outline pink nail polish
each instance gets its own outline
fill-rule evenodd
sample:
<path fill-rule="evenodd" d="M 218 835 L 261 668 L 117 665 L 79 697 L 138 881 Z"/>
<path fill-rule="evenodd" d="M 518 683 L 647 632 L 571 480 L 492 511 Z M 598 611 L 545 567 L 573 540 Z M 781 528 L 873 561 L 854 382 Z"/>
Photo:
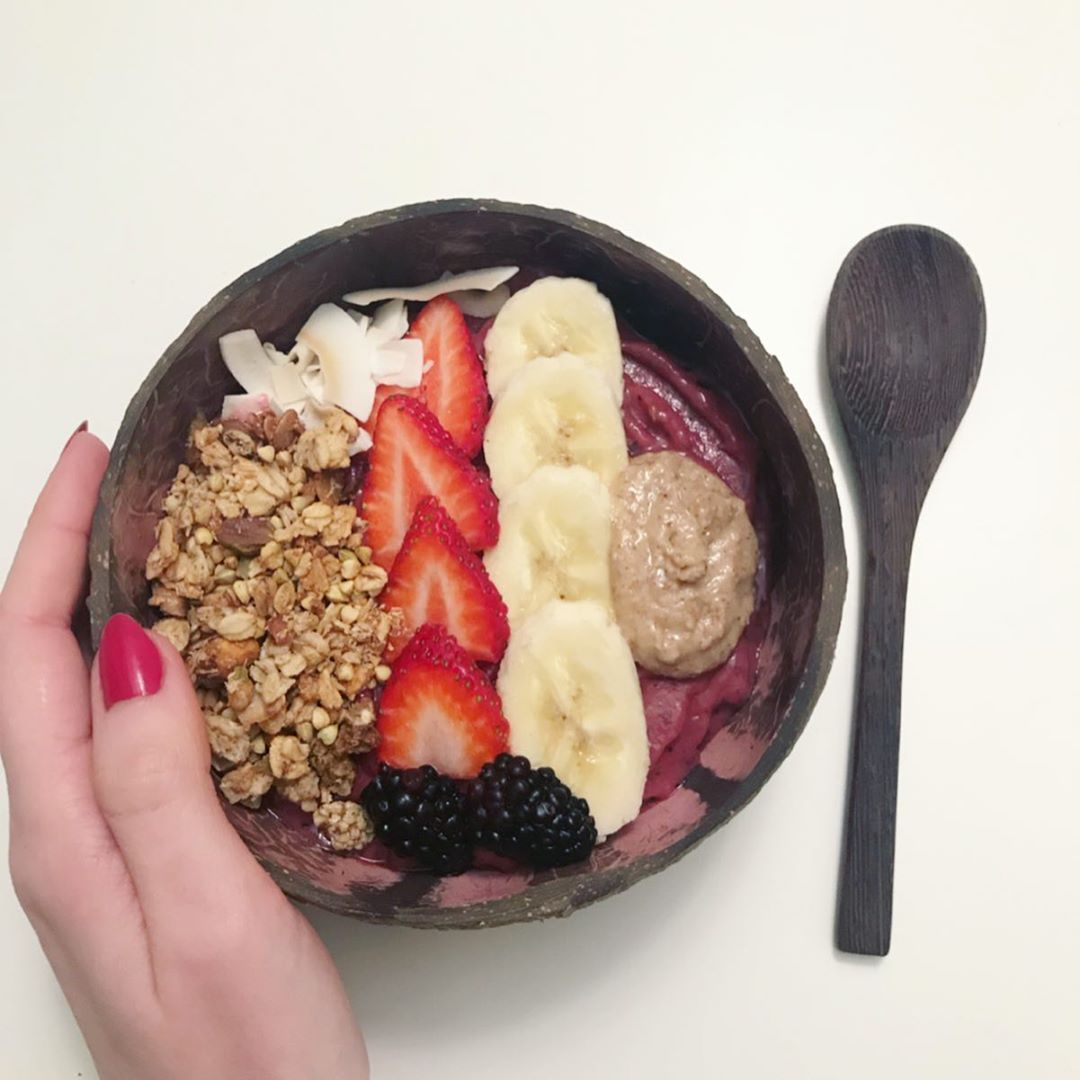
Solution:
<path fill-rule="evenodd" d="M 86 432 L 88 429 L 88 421 L 84 420 L 74 431 L 65 444 L 64 449 L 65 451 L 76 436 L 80 433 Z"/>
<path fill-rule="evenodd" d="M 153 695 L 160 689 L 163 676 L 161 657 L 151 638 L 134 619 L 124 614 L 117 614 L 110 618 L 103 631 L 98 658 L 100 680 L 105 707 L 110 709 L 115 703 L 136 697 Z"/>

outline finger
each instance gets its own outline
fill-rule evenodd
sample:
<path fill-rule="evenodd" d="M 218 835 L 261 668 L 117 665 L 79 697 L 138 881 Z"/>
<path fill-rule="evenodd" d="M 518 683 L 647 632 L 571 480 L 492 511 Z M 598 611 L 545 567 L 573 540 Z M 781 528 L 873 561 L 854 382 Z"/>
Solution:
<path fill-rule="evenodd" d="M 13 826 L 9 856 L 11 877 L 18 898 L 67 997 L 88 1037 L 86 1019 L 106 1010 L 127 1024 L 153 1003 L 154 980 L 151 967 L 149 943 L 139 903 L 127 869 L 105 824 L 98 819 L 97 826 L 87 829 L 77 842 L 57 824 L 55 832 L 33 842 Z"/>
<path fill-rule="evenodd" d="M 117 615 L 105 626 L 93 681 L 93 765 L 96 796 L 134 882 L 147 923 L 153 952 L 177 945 L 177 935 L 190 936 L 196 929 L 246 918 L 244 895 L 266 887 L 267 879 L 223 814 L 209 772 L 209 749 L 202 715 L 184 663 L 169 643 L 148 632 L 127 616 Z"/>
<path fill-rule="evenodd" d="M 0 748 L 8 775 L 13 818 L 23 814 L 31 821 L 54 819 L 69 806 L 74 816 L 96 813 L 90 781 L 88 678 L 77 644 L 69 628 L 71 611 L 81 593 L 86 570 L 87 538 L 107 451 L 93 435 L 76 433 L 62 454 L 38 500 L 0 600 Z"/>
<path fill-rule="evenodd" d="M 131 880 L 95 800 L 91 781 L 89 676 L 67 619 L 81 594 L 85 574 L 87 537 L 108 450 L 94 436 L 75 432 L 39 498 L 0 600 L 0 743 L 8 785 L 11 834 L 9 860 L 15 888 L 65 986 L 83 986 L 92 978 L 119 991 L 122 972 L 131 986 L 148 967 L 146 941 Z"/>
<path fill-rule="evenodd" d="M 77 431 L 67 445 L 37 501 L 16 554 L 8 579 L 0 598 L 0 614 L 37 626 L 69 627 L 74 609 L 82 595 L 86 572 L 88 539 L 99 488 L 108 460 L 108 450 L 101 441 L 87 432 Z"/>

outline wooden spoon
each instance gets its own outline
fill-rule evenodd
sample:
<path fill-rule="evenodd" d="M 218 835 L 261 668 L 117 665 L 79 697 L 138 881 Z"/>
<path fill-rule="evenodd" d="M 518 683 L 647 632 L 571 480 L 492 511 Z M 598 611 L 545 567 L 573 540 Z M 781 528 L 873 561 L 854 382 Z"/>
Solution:
<path fill-rule="evenodd" d="M 894 226 L 869 235 L 850 252 L 837 275 L 827 314 L 826 345 L 829 375 L 860 481 L 865 522 L 866 557 L 861 649 L 844 848 L 837 915 L 837 946 L 845 952 L 885 956 L 890 946 L 904 622 L 910 554 L 920 509 L 933 477 L 973 393 L 980 370 L 985 337 L 985 310 L 980 282 L 970 258 L 954 240 L 939 231 L 919 226 Z"/>

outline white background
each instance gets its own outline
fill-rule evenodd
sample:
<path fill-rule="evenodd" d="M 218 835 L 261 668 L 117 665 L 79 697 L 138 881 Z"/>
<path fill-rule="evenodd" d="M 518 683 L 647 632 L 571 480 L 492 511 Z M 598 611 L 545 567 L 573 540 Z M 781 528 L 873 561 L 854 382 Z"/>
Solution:
<path fill-rule="evenodd" d="M 878 226 L 912 220 L 947 229 L 967 247 L 983 277 L 990 323 L 983 374 L 971 408 L 930 494 L 916 541 L 908 616 L 893 954 L 881 963 L 838 956 L 830 941 L 853 679 L 857 558 L 832 677 L 806 733 L 774 780 L 739 818 L 666 873 L 567 921 L 471 934 L 438 934 L 369 927 L 318 914 L 314 921 L 339 959 L 367 1035 L 377 1079 L 708 1076 L 813 1080 L 1062 1079 L 1080 1075 L 1080 713 L 1074 679 L 1080 647 L 1076 412 L 1080 401 L 1076 254 L 1080 247 L 1080 7 L 1075 0 L 700 3 L 468 3 L 4 2 L 0 46 L 0 301 L 4 314 L 3 515 L 0 566 L 7 566 L 35 492 L 66 436 L 83 417 L 109 440 L 139 379 L 201 304 L 230 279 L 298 238 L 357 214 L 431 197 L 482 194 L 570 208 L 605 221 L 672 256 L 710 282 L 777 353 L 833 451 L 851 556 L 854 551 L 852 487 L 821 378 L 821 320 L 833 276 L 849 246 Z M 94 1075 L 76 1027 L 5 880 L 0 886 L 0 1076 L 34 1080 Z"/>

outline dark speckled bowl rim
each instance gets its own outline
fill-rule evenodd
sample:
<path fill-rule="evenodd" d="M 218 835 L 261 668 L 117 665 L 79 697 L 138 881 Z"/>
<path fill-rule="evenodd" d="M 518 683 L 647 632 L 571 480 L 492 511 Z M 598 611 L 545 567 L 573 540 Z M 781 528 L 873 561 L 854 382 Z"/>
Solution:
<path fill-rule="evenodd" d="M 659 852 L 636 859 L 630 866 L 564 879 L 556 877 L 536 883 L 518 895 L 470 906 L 467 915 L 456 909 L 402 907 L 388 917 L 362 915 L 366 920 L 421 927 L 485 927 L 565 915 L 616 893 L 674 863 L 748 804 L 787 756 L 804 729 L 827 678 L 835 650 L 847 580 L 847 568 L 839 504 L 828 455 L 811 419 L 776 358 L 767 352 L 751 329 L 700 279 L 670 259 L 610 227 L 567 211 L 487 199 L 447 199 L 401 206 L 353 219 L 301 240 L 237 278 L 202 308 L 157 362 L 129 404 L 115 440 L 94 519 L 90 548 L 91 584 L 89 603 L 94 647 L 109 616 L 109 509 L 115 500 L 120 466 L 139 419 L 163 373 L 186 349 L 202 326 L 265 276 L 346 237 L 404 220 L 460 213 L 492 213 L 516 215 L 581 232 L 644 263 L 670 280 L 726 325 L 736 343 L 775 398 L 798 441 L 816 489 L 823 545 L 822 586 L 819 614 L 801 676 L 789 702 L 783 724 L 765 753 L 728 803 L 709 810 L 684 837 Z M 263 862 L 286 895 L 339 914 L 347 912 L 324 901 L 324 895 L 290 873 Z"/>

